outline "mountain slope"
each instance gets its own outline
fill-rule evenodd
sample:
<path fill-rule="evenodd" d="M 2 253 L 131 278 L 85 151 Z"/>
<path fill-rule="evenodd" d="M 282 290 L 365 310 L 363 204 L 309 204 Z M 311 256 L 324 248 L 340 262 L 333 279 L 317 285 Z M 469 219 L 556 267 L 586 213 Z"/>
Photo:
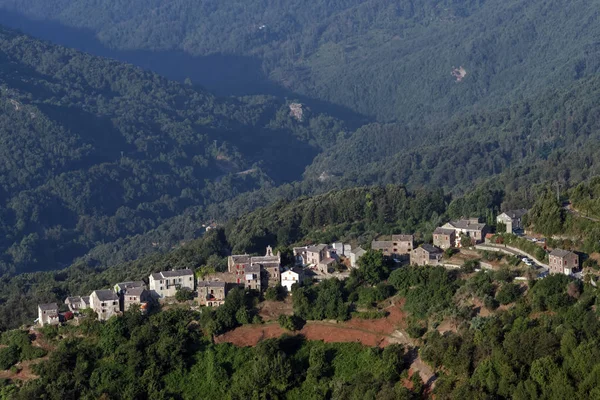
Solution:
<path fill-rule="evenodd" d="M 284 3 L 267 0 L 230 0 L 218 2 L 184 0 L 176 2 L 148 1 L 111 2 L 52 0 L 0 0 L 6 12 L 0 20 L 51 40 L 123 58 L 179 79 L 187 76 L 214 89 L 237 93 L 264 91 L 283 93 L 290 91 L 349 107 L 358 112 L 386 120 L 417 120 L 448 117 L 475 104 L 507 104 L 524 93 L 535 93 L 549 86 L 560 86 L 597 72 L 600 65 L 598 4 L 579 0 L 566 5 L 558 0 L 510 1 L 381 0 L 332 2 L 292 0 Z M 182 54 L 190 56 L 185 62 L 166 63 L 163 56 L 178 57 Z M 466 73 L 459 82 L 451 73 Z"/>
<path fill-rule="evenodd" d="M 287 105 L 272 98 L 260 97 L 224 100 L 207 93 L 173 82 L 131 66 L 55 46 L 0 28 L 0 191 L 0 272 L 52 268 L 69 263 L 95 245 L 146 231 L 191 206 L 203 206 L 230 198 L 244 191 L 298 179 L 304 168 L 324 146 L 343 136 L 344 127 L 333 118 L 304 111 L 303 122 L 293 118 Z"/>

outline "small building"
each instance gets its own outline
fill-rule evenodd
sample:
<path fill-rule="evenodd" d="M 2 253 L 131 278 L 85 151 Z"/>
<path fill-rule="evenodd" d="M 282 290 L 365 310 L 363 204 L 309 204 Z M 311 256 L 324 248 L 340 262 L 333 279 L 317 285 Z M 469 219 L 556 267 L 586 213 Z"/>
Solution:
<path fill-rule="evenodd" d="M 243 282 L 246 287 L 254 290 L 261 291 L 262 287 L 261 269 L 260 265 L 251 265 L 246 268 Z"/>
<path fill-rule="evenodd" d="M 75 296 L 71 297 L 67 297 L 64 302 L 72 313 L 78 313 L 82 308 L 82 300 L 80 296 Z"/>
<path fill-rule="evenodd" d="M 549 273 L 554 274 L 560 274 L 571 275 L 575 273 L 579 268 L 579 258 L 577 254 L 570 251 L 559 249 L 554 249 L 549 255 Z"/>
<path fill-rule="evenodd" d="M 351 251 L 350 253 L 350 257 L 351 267 L 354 268 L 358 268 L 358 260 L 367 252 L 361 247 L 357 247 L 357 248 Z"/>
<path fill-rule="evenodd" d="M 434 230 L 433 235 L 433 244 L 438 247 L 442 249 L 446 249 L 456 247 L 456 232 L 454 229 L 450 229 L 438 227 Z"/>
<path fill-rule="evenodd" d="M 87 309 L 91 308 L 90 300 L 90 296 L 81 296 L 81 303 L 80 310 Z"/>
<path fill-rule="evenodd" d="M 429 265 L 433 266 L 437 265 L 442 261 L 443 251 L 439 248 L 430 244 L 426 243 L 411 252 L 410 256 L 410 260 L 411 264 L 415 265 L 424 266 Z"/>
<path fill-rule="evenodd" d="M 516 210 L 512 210 L 506 211 L 501 214 L 497 216 L 496 221 L 499 224 L 504 224 L 506 227 L 506 233 L 513 233 L 514 231 L 523 229 L 522 217 L 529 211 L 526 209 L 518 209 Z"/>
<path fill-rule="evenodd" d="M 56 303 L 50 303 L 46 304 L 38 304 L 38 322 L 42 327 L 48 325 L 55 325 L 60 323 L 59 308 Z"/>
<path fill-rule="evenodd" d="M 143 313 L 147 312 L 149 308 L 151 300 L 152 300 L 150 292 L 144 287 L 138 287 L 131 287 L 122 289 L 119 294 L 120 296 L 121 307 L 120 308 L 122 312 L 129 311 L 134 304 L 139 306 L 140 311 Z"/>
<path fill-rule="evenodd" d="M 295 284 L 301 285 L 305 275 L 303 268 L 294 267 L 285 271 L 281 275 L 281 285 L 286 288 L 289 293 L 291 293 L 292 286 Z"/>
<path fill-rule="evenodd" d="M 225 303 L 226 291 L 226 283 L 218 281 L 199 281 L 197 287 L 199 304 L 210 307 L 216 307 L 220 306 Z"/>
<path fill-rule="evenodd" d="M 105 321 L 114 316 L 119 315 L 121 311 L 120 306 L 120 300 L 118 295 L 112 290 L 108 289 L 96 290 L 90 296 L 90 305 L 93 311 L 96 312 L 99 321 Z"/>
<path fill-rule="evenodd" d="M 318 270 L 323 273 L 328 273 L 330 268 L 334 268 L 332 267 L 337 264 L 335 263 L 337 262 L 335 258 L 324 258 L 317 266 Z"/>
<path fill-rule="evenodd" d="M 321 244 L 314 246 L 310 246 L 306 248 L 306 264 L 319 265 L 324 259 L 328 257 L 327 252 L 328 246 L 325 244 Z"/>
<path fill-rule="evenodd" d="M 118 283 L 114 286 L 114 290 L 117 294 L 121 294 L 122 293 L 128 289 L 139 288 L 146 288 L 145 282 L 141 281 L 129 281 L 127 282 L 122 282 Z"/>
<path fill-rule="evenodd" d="M 170 297 L 174 297 L 177 291 L 181 289 L 186 288 L 193 291 L 194 289 L 195 280 L 193 271 L 189 269 L 165 271 L 151 274 L 149 278 L 149 288 L 151 292 L 156 294 L 159 298 Z"/>
<path fill-rule="evenodd" d="M 478 218 L 472 218 L 468 219 L 464 219 L 455 221 L 451 221 L 442 226 L 442 228 L 455 230 L 456 238 L 456 247 L 462 247 L 461 240 L 461 236 L 465 236 L 471 239 L 472 244 L 477 244 L 483 242 L 485 236 L 489 229 L 485 223 L 480 223 Z M 469 247 L 471 244 L 467 244 Z"/>

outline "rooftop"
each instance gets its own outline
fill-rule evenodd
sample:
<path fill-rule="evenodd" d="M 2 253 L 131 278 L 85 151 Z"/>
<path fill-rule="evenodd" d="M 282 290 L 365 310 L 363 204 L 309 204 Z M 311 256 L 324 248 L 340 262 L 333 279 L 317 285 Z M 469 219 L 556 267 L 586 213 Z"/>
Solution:
<path fill-rule="evenodd" d="M 441 249 L 428 243 L 424 243 L 421 247 L 421 248 L 429 253 L 441 253 L 442 251 Z"/>
<path fill-rule="evenodd" d="M 49 303 L 45 304 L 39 304 L 38 307 L 43 311 L 54 311 L 58 310 L 58 305 L 55 303 Z"/>
<path fill-rule="evenodd" d="M 65 304 L 71 304 L 80 303 L 81 301 L 81 297 L 79 296 L 74 296 L 72 297 L 67 297 L 65 300 Z"/>
<path fill-rule="evenodd" d="M 115 286 L 117 286 L 120 290 L 124 290 L 134 288 L 144 288 L 146 284 L 142 281 L 129 281 L 127 282 L 121 282 L 116 284 Z"/>
<path fill-rule="evenodd" d="M 484 229 L 486 225 L 485 223 L 475 222 L 475 220 L 471 219 L 461 219 L 463 220 L 451 221 L 447 224 L 457 229 L 468 230 L 480 230 Z"/>
<path fill-rule="evenodd" d="M 448 235 L 455 233 L 455 231 L 451 229 L 439 227 L 435 229 L 433 233 L 435 234 Z"/>
<path fill-rule="evenodd" d="M 573 254 L 570 251 L 561 249 L 555 249 L 549 254 L 552 256 L 554 256 L 562 258 L 570 254 Z"/>
<path fill-rule="evenodd" d="M 188 276 L 193 276 L 193 271 L 189 269 L 181 269 L 179 270 L 163 271 L 156 273 L 151 274 L 151 275 L 155 280 L 158 279 L 170 278 Z"/>
<path fill-rule="evenodd" d="M 243 264 L 250 263 L 251 261 L 251 256 L 247 255 L 249 254 L 245 254 L 243 255 L 232 255 L 230 256 L 233 263 L 238 264 Z"/>
<path fill-rule="evenodd" d="M 276 256 L 259 256 L 255 257 L 251 257 L 251 263 L 264 264 L 279 264 L 280 262 L 280 257 Z"/>
<path fill-rule="evenodd" d="M 108 289 L 105 289 L 101 290 L 97 290 L 92 293 L 93 296 L 94 292 L 100 301 L 114 301 L 119 300 L 119 297 L 112 290 Z"/>
<path fill-rule="evenodd" d="M 225 282 L 217 281 L 199 281 L 198 283 L 198 287 L 220 287 L 224 288 L 226 285 L 226 283 Z"/>
<path fill-rule="evenodd" d="M 392 235 L 392 241 L 405 242 L 413 242 L 413 235 L 410 235 L 400 234 L 398 235 Z"/>
<path fill-rule="evenodd" d="M 143 287 L 130 287 L 132 288 L 127 288 L 125 291 L 125 295 L 132 296 L 141 296 L 146 289 Z"/>
<path fill-rule="evenodd" d="M 306 249 L 309 252 L 320 252 L 324 250 L 328 247 L 326 244 L 318 244 L 320 245 L 311 246 Z"/>
<path fill-rule="evenodd" d="M 505 211 L 504 214 L 505 214 L 511 218 L 513 219 L 520 218 L 528 212 L 528 210 L 526 209 L 516 209 L 518 210 L 513 210 Z"/>

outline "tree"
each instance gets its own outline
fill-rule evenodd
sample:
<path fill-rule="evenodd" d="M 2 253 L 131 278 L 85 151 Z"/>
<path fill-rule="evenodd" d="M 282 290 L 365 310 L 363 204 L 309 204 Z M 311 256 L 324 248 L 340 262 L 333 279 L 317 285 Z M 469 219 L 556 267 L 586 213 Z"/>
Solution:
<path fill-rule="evenodd" d="M 521 295 L 521 291 L 519 286 L 511 283 L 504 283 L 501 287 L 496 294 L 496 298 L 500 304 L 506 305 L 515 301 Z"/>
<path fill-rule="evenodd" d="M 375 285 L 388 277 L 390 272 L 389 263 L 380 251 L 368 250 L 358 261 L 360 274 L 365 281 L 372 285 Z"/>
<path fill-rule="evenodd" d="M 193 300 L 194 296 L 193 292 L 188 288 L 182 288 L 177 290 L 175 297 L 178 302 L 184 302 L 188 301 Z"/>

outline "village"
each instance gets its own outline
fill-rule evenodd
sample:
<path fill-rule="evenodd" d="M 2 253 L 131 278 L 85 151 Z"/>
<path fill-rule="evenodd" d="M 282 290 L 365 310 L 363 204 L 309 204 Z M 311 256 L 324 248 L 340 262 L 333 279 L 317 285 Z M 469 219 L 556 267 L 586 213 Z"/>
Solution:
<path fill-rule="evenodd" d="M 301 285 L 331 278 L 346 279 L 349 275 L 349 271 L 359 267 L 359 261 L 368 250 L 340 242 L 297 247 L 292 248 L 293 265 L 283 265 L 280 251 L 275 254 L 271 246 L 267 246 L 264 256 L 255 256 L 247 254 L 228 256 L 227 272 L 213 273 L 199 279 L 191 269 L 176 269 L 149 274 L 147 281 L 130 281 L 117 283 L 110 289 L 95 290 L 88 296 L 68 296 L 60 307 L 57 303 L 39 304 L 37 323 L 41 326 L 56 325 L 72 319 L 78 320 L 93 314 L 100 322 L 128 311 L 134 307 L 144 314 L 158 304 L 169 303 L 182 291 L 200 307 L 218 307 L 224 303 L 228 291 L 238 285 L 262 293 L 271 287 L 280 287 L 291 295 L 293 285 Z M 509 254 L 516 257 L 533 271 L 536 278 L 542 278 L 548 274 L 563 274 L 583 279 L 578 253 L 556 248 L 551 251 L 544 249 L 548 254 L 548 264 L 517 248 L 499 243 L 490 227 L 474 218 L 449 221 L 432 232 L 432 243 L 423 243 L 415 248 L 415 236 L 408 234 L 396 234 L 382 240 L 372 240 L 371 251 L 379 251 L 398 268 L 406 265 L 425 266 L 443 266 L 447 268 L 459 268 L 461 264 L 451 263 L 446 258 L 455 251 L 471 249 Z M 523 236 L 522 220 L 528 210 L 514 210 L 501 213 L 496 219 L 497 227 L 505 228 L 506 233 Z M 481 262 L 482 268 L 494 268 L 491 264 Z"/>

